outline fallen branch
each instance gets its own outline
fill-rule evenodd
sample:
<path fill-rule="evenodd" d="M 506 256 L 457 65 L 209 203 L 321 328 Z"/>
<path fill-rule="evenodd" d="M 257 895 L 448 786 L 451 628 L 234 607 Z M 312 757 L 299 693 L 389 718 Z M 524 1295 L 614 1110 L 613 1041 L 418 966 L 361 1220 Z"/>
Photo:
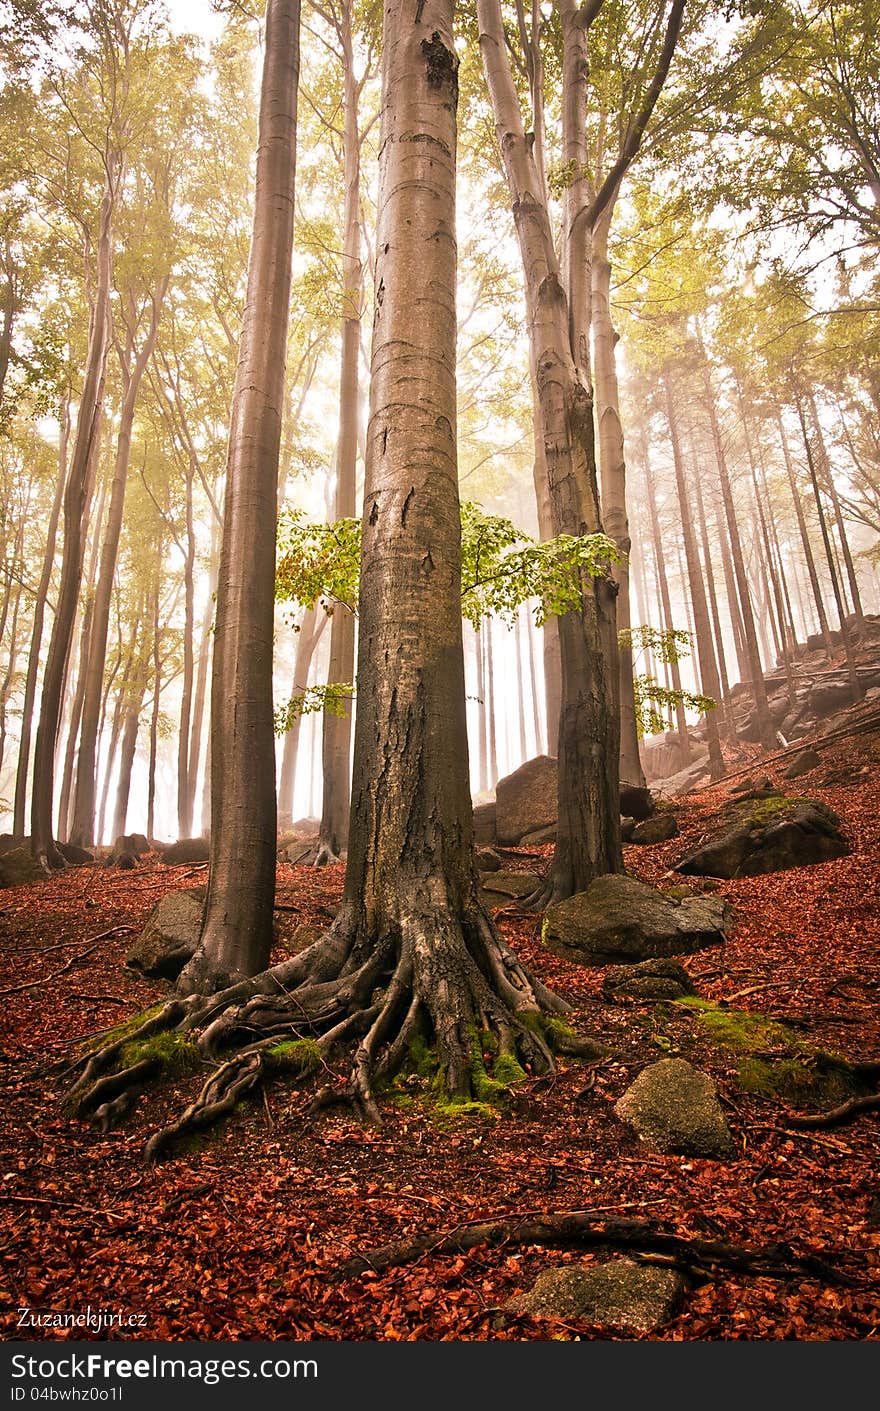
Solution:
<path fill-rule="evenodd" d="M 70 958 L 62 968 L 48 976 L 0 990 L 0 997 L 35 988 L 52 982 L 71 970 L 74 966 L 89 956 L 99 945 L 104 940 L 116 935 L 134 931 L 136 927 L 129 925 L 122 925 L 110 929 L 93 938 L 91 943 L 85 950 Z"/>
<path fill-rule="evenodd" d="M 785 1125 L 800 1129 L 826 1129 L 846 1124 L 865 1112 L 880 1111 L 880 1094 L 855 1098 L 825 1113 L 786 1117 Z"/>
<path fill-rule="evenodd" d="M 471 1223 L 448 1232 L 431 1232 L 412 1242 L 389 1244 L 347 1260 L 335 1270 L 333 1277 L 339 1280 L 367 1272 L 381 1273 L 390 1268 L 410 1263 L 427 1254 L 447 1255 L 464 1253 L 478 1246 L 527 1245 L 626 1248 L 637 1252 L 665 1255 L 684 1267 L 708 1272 L 720 1268 L 751 1275 L 781 1279 L 812 1277 L 822 1282 L 847 1285 L 854 1281 L 835 1264 L 813 1254 L 798 1255 L 785 1243 L 754 1250 L 722 1241 L 711 1241 L 680 1236 L 653 1222 L 621 1219 L 596 1220 L 594 1212 L 578 1211 Z"/>

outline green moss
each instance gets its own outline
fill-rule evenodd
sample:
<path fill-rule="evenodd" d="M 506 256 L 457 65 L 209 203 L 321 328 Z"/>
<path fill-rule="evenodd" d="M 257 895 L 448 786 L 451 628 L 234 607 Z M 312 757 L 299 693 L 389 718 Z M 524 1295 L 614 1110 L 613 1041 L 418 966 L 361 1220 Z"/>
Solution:
<path fill-rule="evenodd" d="M 322 1055 L 319 1043 L 312 1039 L 296 1039 L 298 1040 L 282 1041 L 265 1051 L 266 1066 L 270 1072 L 293 1074 L 309 1073 L 319 1066 L 322 1060 Z"/>
<path fill-rule="evenodd" d="M 525 1071 L 515 1057 L 511 1055 L 498 1055 L 493 1064 L 493 1076 L 498 1082 L 507 1087 L 511 1087 L 516 1084 L 525 1080 L 526 1076 Z"/>
<path fill-rule="evenodd" d="M 174 1030 L 166 1030 L 147 1038 L 126 1043 L 121 1050 L 120 1059 L 122 1066 L 128 1067 L 145 1060 L 158 1063 L 161 1072 L 168 1076 L 176 1076 L 193 1071 L 201 1064 L 201 1058 L 197 1048 L 190 1038 Z"/>
<path fill-rule="evenodd" d="M 101 1046 L 107 1046 L 123 1041 L 149 1020 L 156 1017 L 164 1007 L 165 1001 L 160 1001 L 144 1010 L 139 1011 L 128 1019 L 110 1029 L 103 1031 L 101 1038 Z M 88 1041 L 81 1046 L 81 1053 L 91 1053 L 95 1047 L 94 1040 L 94 1035 Z"/>
<path fill-rule="evenodd" d="M 526 1012 L 518 1015 L 520 1022 L 530 1031 L 540 1034 L 546 1041 L 551 1048 L 557 1048 L 566 1041 L 571 1041 L 577 1038 L 575 1030 L 556 1015 L 550 1015 L 539 1012 Z"/>
<path fill-rule="evenodd" d="M 744 800 L 736 806 L 743 820 L 751 822 L 759 826 L 767 826 L 783 819 L 792 813 L 797 805 L 807 802 L 804 798 L 797 796 L 779 796 L 762 799 Z"/>
<path fill-rule="evenodd" d="M 738 1083 L 744 1091 L 770 1098 L 780 1098 L 795 1107 L 828 1109 L 837 1106 L 866 1090 L 846 1062 L 818 1050 L 812 1058 L 770 1060 L 754 1057 L 743 1060 L 738 1067 Z"/>
<path fill-rule="evenodd" d="M 708 1001 L 694 997 L 684 997 L 673 1002 L 680 1007 L 697 1014 L 703 1029 L 711 1040 L 724 1047 L 747 1052 L 772 1048 L 795 1048 L 801 1046 L 801 1040 L 793 1031 L 784 1025 L 764 1015 L 716 1005 Z"/>

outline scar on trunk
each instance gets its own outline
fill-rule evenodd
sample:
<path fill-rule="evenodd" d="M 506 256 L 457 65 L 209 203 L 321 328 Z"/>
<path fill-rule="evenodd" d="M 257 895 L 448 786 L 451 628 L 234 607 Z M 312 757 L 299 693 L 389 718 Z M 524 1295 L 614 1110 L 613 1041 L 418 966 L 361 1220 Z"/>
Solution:
<path fill-rule="evenodd" d="M 438 89 L 448 85 L 452 91 L 453 97 L 457 99 L 458 91 L 457 75 L 459 64 L 457 56 L 444 44 L 438 31 L 433 31 L 430 41 L 423 40 L 420 47 L 426 61 L 426 73 L 429 86 Z"/>
<path fill-rule="evenodd" d="M 415 489 L 412 485 L 404 501 L 401 512 L 401 522 L 402 526 L 406 525 L 407 518 L 411 502 L 415 495 Z"/>

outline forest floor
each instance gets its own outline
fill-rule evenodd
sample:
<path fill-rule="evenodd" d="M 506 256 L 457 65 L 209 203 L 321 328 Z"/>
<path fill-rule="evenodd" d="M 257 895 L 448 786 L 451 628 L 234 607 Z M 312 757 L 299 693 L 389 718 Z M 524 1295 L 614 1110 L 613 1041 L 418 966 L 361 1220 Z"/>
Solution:
<path fill-rule="evenodd" d="M 693 1280 L 677 1318 L 649 1337 L 663 1339 L 876 1339 L 880 1331 L 880 1123 L 876 1112 L 827 1132 L 787 1129 L 785 1103 L 747 1094 L 736 1083 L 737 1054 L 704 1041 L 693 1013 L 672 1004 L 609 1005 L 601 1000 L 601 972 L 576 967 L 541 948 L 538 920 L 510 907 L 498 914 L 505 933 L 534 970 L 575 1005 L 574 1024 L 612 1045 L 616 1056 L 595 1068 L 563 1060 L 553 1082 L 526 1082 L 511 1111 L 495 1119 L 441 1117 L 421 1104 L 385 1105 L 383 1126 L 367 1130 L 340 1110 L 308 1118 L 303 1093 L 277 1084 L 171 1160 L 147 1168 L 140 1157 L 146 1134 L 190 1096 L 184 1082 L 143 1099 L 127 1125 L 105 1137 L 63 1114 L 57 1065 L 84 1039 L 163 997 L 164 985 L 136 978 L 122 966 L 131 938 L 164 892 L 204 881 L 203 871 L 148 862 L 133 873 L 92 866 L 0 894 L 0 995 L 4 1022 L 0 1186 L 0 1293 L 5 1337 L 108 1336 L 107 1332 L 17 1329 L 19 1307 L 72 1312 L 103 1309 L 134 1316 L 140 1324 L 108 1335 L 152 1339 L 526 1340 L 620 1337 L 590 1324 L 535 1321 L 500 1310 L 549 1266 L 605 1259 L 602 1252 L 485 1246 L 456 1257 L 429 1254 L 407 1267 L 335 1281 L 329 1276 L 351 1253 L 498 1215 L 575 1210 L 657 1221 L 684 1236 L 728 1240 L 755 1248 L 783 1241 L 851 1274 L 850 1287 L 718 1272 Z M 823 750 L 822 765 L 789 790 L 826 801 L 840 816 L 854 850 L 840 861 L 716 885 L 736 909 L 738 924 L 725 946 L 684 959 L 703 996 L 781 1019 L 814 1042 L 853 1059 L 880 1057 L 880 907 L 878 903 L 880 734 L 866 734 Z M 740 1155 L 729 1163 L 643 1153 L 612 1105 L 645 1064 L 677 1052 L 710 1071 L 717 1084 Z M 295 924 L 325 924 L 341 893 L 342 871 L 279 866 L 280 955 Z M 729 783 L 676 802 L 682 836 L 662 845 L 626 849 L 626 866 L 649 882 L 662 882 L 727 794 Z M 523 869 L 547 863 L 549 848 L 514 858 Z"/>

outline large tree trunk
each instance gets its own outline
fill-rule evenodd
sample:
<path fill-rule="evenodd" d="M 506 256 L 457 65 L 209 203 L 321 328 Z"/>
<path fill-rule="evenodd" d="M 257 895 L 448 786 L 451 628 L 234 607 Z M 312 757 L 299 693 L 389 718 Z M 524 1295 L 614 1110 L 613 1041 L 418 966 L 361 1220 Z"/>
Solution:
<path fill-rule="evenodd" d="M 535 371 L 554 534 L 581 534 L 601 532 L 594 444 L 592 390 L 589 384 L 589 275 L 583 231 L 578 227 L 565 242 L 568 296 L 562 282 L 540 178 L 524 128 L 507 52 L 499 0 L 479 0 L 480 45 L 524 271 L 528 329 Z M 559 801 L 556 849 L 548 885 L 540 901 L 557 900 L 584 890 L 597 875 L 622 870 L 619 804 L 619 715 L 615 587 L 609 574 L 584 582 L 581 608 L 558 619 L 563 681 L 558 752 Z M 566 111 L 578 102 L 567 86 L 563 98 Z"/>
<path fill-rule="evenodd" d="M 100 212 L 97 246 L 97 279 L 83 385 L 71 462 L 64 498 L 64 542 L 58 603 L 49 644 L 41 694 L 40 717 L 36 735 L 31 812 L 31 849 L 34 857 L 46 868 L 63 865 L 63 860 L 54 843 L 52 821 L 55 759 L 64 677 L 69 654 L 82 576 L 84 538 L 91 500 L 97 439 L 103 396 L 109 333 L 109 305 L 111 274 L 111 230 L 119 173 L 110 161 Z"/>
<path fill-rule="evenodd" d="M 261 97 L 253 233 L 237 376 L 232 405 L 212 674 L 211 729 L 212 735 L 211 836 L 209 882 L 199 948 L 182 975 L 183 986 L 198 991 L 217 989 L 232 980 L 257 973 L 267 964 L 271 947 L 275 876 L 276 810 L 272 683 L 277 487 L 283 408 L 293 235 L 297 97 L 299 68 L 299 0 L 268 0 Z"/>

